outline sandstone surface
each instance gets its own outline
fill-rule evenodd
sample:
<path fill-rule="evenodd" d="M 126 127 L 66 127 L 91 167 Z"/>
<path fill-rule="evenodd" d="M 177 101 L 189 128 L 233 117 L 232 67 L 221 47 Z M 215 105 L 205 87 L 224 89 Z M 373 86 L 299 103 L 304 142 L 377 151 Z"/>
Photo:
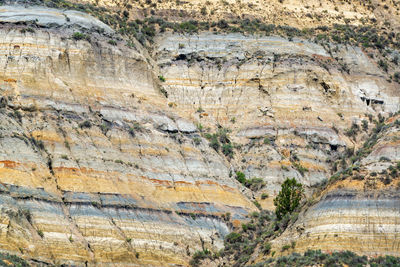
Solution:
<path fill-rule="evenodd" d="M 0 249 L 26 258 L 53 264 L 84 266 L 186 266 L 194 252 L 206 248 L 216 252 L 223 247 L 223 237 L 247 219 L 259 202 L 264 209 L 274 210 L 272 201 L 286 177 L 294 177 L 304 185 L 308 197 L 315 197 L 315 203 L 302 212 L 295 224 L 273 242 L 274 250 L 296 239 L 295 252 L 317 247 L 326 251 L 350 249 L 364 255 L 400 255 L 400 210 L 398 176 L 388 182 L 383 172 L 400 160 L 398 124 L 388 121 L 372 151 L 359 160 L 359 175 L 337 181 L 315 196 L 315 187 L 330 178 L 336 162 L 350 149 L 359 149 L 372 132 L 370 117 L 387 116 L 398 111 L 400 103 L 399 83 L 388 79 L 387 74 L 364 49 L 346 44 L 321 45 L 302 38 L 206 32 L 185 34 L 169 31 L 155 36 L 151 49 L 134 40 L 127 40 L 101 21 L 82 12 L 33 6 L 0 6 L 0 141 Z M 207 136 L 224 130 L 232 148 L 232 155 L 213 149 Z M 261 178 L 266 186 L 254 192 L 235 180 L 235 171 L 241 171 L 249 178 Z M 372 14 L 366 6 L 355 12 L 345 3 L 346 9 L 344 18 L 377 17 L 379 12 L 392 12 L 392 3 L 388 10 L 379 8 Z M 252 9 L 245 0 L 246 5 L 236 12 L 257 17 L 266 10 L 261 9 L 263 0 Z M 354 124 L 361 125 L 363 120 L 369 121 L 370 128 L 354 137 L 345 134 Z M 295 5 L 297 1 L 285 1 L 283 6 L 273 0 L 266 15 Z M 189 7 L 198 13 L 205 1 L 196 1 L 193 6 L 183 3 L 184 16 L 190 16 Z M 176 8 L 176 1 L 158 3 L 157 11 L 170 12 Z M 128 16 L 142 16 L 147 3 L 133 7 Z M 98 1 L 100 6 L 117 10 L 119 1 Z M 334 5 L 327 4 L 330 25 L 335 22 Z M 210 19 L 225 18 L 229 15 L 218 12 Z M 75 32 L 83 32 L 86 38 L 72 38 Z M 221 2 L 211 1 L 209 8 L 219 6 Z M 305 8 L 290 11 L 305 15 Z M 302 19 L 300 15 L 289 23 L 294 24 Z"/>

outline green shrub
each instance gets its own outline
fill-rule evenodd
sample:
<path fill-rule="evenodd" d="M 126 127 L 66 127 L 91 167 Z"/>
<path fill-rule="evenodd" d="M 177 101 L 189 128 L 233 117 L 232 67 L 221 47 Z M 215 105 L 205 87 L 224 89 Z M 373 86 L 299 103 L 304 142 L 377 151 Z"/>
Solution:
<path fill-rule="evenodd" d="M 270 139 L 266 137 L 266 139 L 265 137 L 263 143 L 267 145 L 270 145 L 271 143 Z"/>
<path fill-rule="evenodd" d="M 386 256 L 382 256 L 375 258 L 371 258 L 369 259 L 365 256 L 359 256 L 352 252 L 348 251 L 334 252 L 330 254 L 326 254 L 321 252 L 321 250 L 308 250 L 302 255 L 298 253 L 293 253 L 287 256 L 283 256 L 275 258 L 271 258 L 264 262 L 261 262 L 255 265 L 255 267 L 268 266 L 328 266 L 333 266 L 337 267 L 342 266 L 369 266 L 373 267 L 394 266 L 400 266 L 400 257 Z"/>
<path fill-rule="evenodd" d="M 384 162 L 390 162 L 391 160 L 387 157 L 383 156 L 381 157 L 380 157 L 379 161 Z"/>
<path fill-rule="evenodd" d="M 158 77 L 161 82 L 165 82 L 166 80 L 164 76 L 161 75 L 159 76 Z"/>
<path fill-rule="evenodd" d="M 207 249 L 203 249 L 205 250 L 199 250 L 194 253 L 192 258 L 189 263 L 191 267 L 192 266 L 199 266 L 201 260 L 207 259 L 207 258 L 211 257 L 211 252 Z"/>
<path fill-rule="evenodd" d="M 257 191 L 264 187 L 266 183 L 265 183 L 263 179 L 259 178 L 253 178 L 251 179 L 246 179 L 244 183 L 245 186 L 253 191 Z"/>
<path fill-rule="evenodd" d="M 381 59 L 378 61 L 378 65 L 386 72 L 388 72 L 388 66 L 387 62 Z"/>
<path fill-rule="evenodd" d="M 285 215 L 294 211 L 299 205 L 303 195 L 303 188 L 301 184 L 297 182 L 295 178 L 291 179 L 287 178 L 282 185 L 277 197 L 274 200 L 274 204 L 276 208 L 275 212 L 278 219 L 281 219 Z"/>
<path fill-rule="evenodd" d="M 257 200 L 253 201 L 253 204 L 260 210 L 262 210 L 261 204 L 257 201 L 255 201 Z"/>
<path fill-rule="evenodd" d="M 222 214 L 221 216 L 225 221 L 229 221 L 231 217 L 231 215 L 228 211 L 226 214 Z"/>
<path fill-rule="evenodd" d="M 130 48 L 132 49 L 136 48 L 135 44 L 131 41 L 128 41 L 126 45 Z"/>
<path fill-rule="evenodd" d="M 66 140 L 65 139 L 64 144 L 67 149 L 70 149 L 70 146 L 68 141 Z"/>
<path fill-rule="evenodd" d="M 30 28 L 21 29 L 20 32 L 22 33 L 31 32 L 29 33 L 34 33 L 35 31 L 33 28 L 29 27 Z"/>
<path fill-rule="evenodd" d="M 42 238 L 44 238 L 44 234 L 42 230 L 38 229 L 37 231 L 38 235 Z"/>
<path fill-rule="evenodd" d="M 364 131 L 367 131 L 368 129 L 368 121 L 366 120 L 362 120 L 362 127 Z"/>
<path fill-rule="evenodd" d="M 246 180 L 245 175 L 243 172 L 237 171 L 236 173 L 236 177 L 235 177 L 237 181 L 238 181 L 242 184 L 245 184 Z"/>
<path fill-rule="evenodd" d="M 134 122 L 132 126 L 132 128 L 136 131 L 142 131 L 144 129 L 138 122 Z"/>
<path fill-rule="evenodd" d="M 400 80 L 400 72 L 395 72 L 393 78 L 394 76 L 394 80 L 397 82 L 399 82 Z"/>
<path fill-rule="evenodd" d="M 263 253 L 267 255 L 271 252 L 271 244 L 270 242 L 266 242 L 263 244 L 262 251 Z"/>
<path fill-rule="evenodd" d="M 248 230 L 254 231 L 256 228 L 254 224 L 250 223 L 246 224 L 242 224 L 242 230 L 245 232 Z"/>
<path fill-rule="evenodd" d="M 207 15 L 207 10 L 205 6 L 204 5 L 201 9 L 201 13 L 203 16 Z"/>
<path fill-rule="evenodd" d="M 260 216 L 260 213 L 255 211 L 250 214 L 250 215 L 252 218 L 256 218 Z"/>
<path fill-rule="evenodd" d="M 266 183 L 262 180 L 264 179 L 258 178 L 246 179 L 245 174 L 237 170 L 235 179 L 240 182 L 240 183 L 248 188 L 253 191 L 257 191 L 264 187 Z"/>
<path fill-rule="evenodd" d="M 213 148 L 218 153 L 220 148 L 222 143 L 222 152 L 226 157 L 231 158 L 232 158 L 234 153 L 233 148 L 233 146 L 229 138 L 228 132 L 229 134 L 230 130 L 225 128 L 221 128 L 217 132 L 213 134 L 207 133 L 204 135 L 210 142 L 209 146 Z M 197 112 L 199 112 L 203 111 L 200 107 Z"/>
<path fill-rule="evenodd" d="M 23 259 L 17 256 L 6 253 L 0 253 L 0 266 L 10 266 L 23 267 L 27 267 L 32 266 L 29 264 Z M 23 249 L 21 248 L 19 248 L 21 253 L 23 253 Z M 10 264 L 11 262 L 11 266 Z"/>
<path fill-rule="evenodd" d="M 241 265 L 239 266 L 242 266 L 250 260 L 250 255 L 244 255 L 242 256 L 241 256 L 237 262 L 239 264 Z"/>
<path fill-rule="evenodd" d="M 227 143 L 229 144 L 224 144 L 222 147 L 222 151 L 224 155 L 230 158 L 234 157 L 233 156 L 233 147 L 231 143 Z"/>
<path fill-rule="evenodd" d="M 398 172 L 397 169 L 392 169 L 390 173 L 390 176 L 394 178 L 398 176 Z"/>
<path fill-rule="evenodd" d="M 229 243 L 231 244 L 239 242 L 243 241 L 242 240 L 242 235 L 239 233 L 233 232 L 229 234 L 225 237 L 225 243 Z"/>
<path fill-rule="evenodd" d="M 213 134 L 212 136 L 211 134 L 210 140 L 210 144 L 209 144 L 211 148 L 212 148 L 216 151 L 218 152 L 219 148 L 220 148 L 220 144 L 218 138 L 219 137 L 215 134 Z"/>
<path fill-rule="evenodd" d="M 309 170 L 301 165 L 301 164 L 296 162 L 292 162 L 292 164 L 301 175 L 304 176 L 305 172 L 308 172 Z"/>
<path fill-rule="evenodd" d="M 198 31 L 198 22 L 193 20 L 189 21 L 181 22 L 178 26 L 179 31 L 181 32 L 190 33 L 194 33 Z"/>
<path fill-rule="evenodd" d="M 89 36 L 88 36 L 85 34 L 78 32 L 74 32 L 72 36 L 72 39 L 77 40 L 75 41 L 80 40 L 85 40 L 83 39 L 89 40 Z"/>
<path fill-rule="evenodd" d="M 353 121 L 351 128 L 345 131 L 345 134 L 350 137 L 355 137 L 358 133 L 360 128 L 359 128 L 358 124 L 357 124 L 354 122 Z"/>

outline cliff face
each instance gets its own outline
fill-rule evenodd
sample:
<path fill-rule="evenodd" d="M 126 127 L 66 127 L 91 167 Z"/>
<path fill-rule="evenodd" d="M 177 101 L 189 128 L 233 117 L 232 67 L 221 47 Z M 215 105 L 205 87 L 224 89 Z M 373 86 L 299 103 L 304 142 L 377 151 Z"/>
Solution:
<path fill-rule="evenodd" d="M 399 106 L 398 83 L 388 82 L 384 72 L 360 48 L 336 44 L 330 48 L 297 38 L 290 41 L 284 38 L 205 33 L 195 35 L 163 34 L 157 37 L 150 53 L 134 40 L 136 49 L 117 37 L 111 28 L 84 13 L 35 7 L 3 6 L 0 10 L 1 31 L 0 52 L 1 127 L 0 204 L 1 220 L 0 249 L 53 264 L 98 265 L 150 265 L 187 264 L 191 254 L 199 248 L 221 249 L 223 245 L 223 237 L 249 213 L 257 209 L 252 201 L 257 200 L 265 209 L 273 209 L 272 200 L 285 177 L 295 177 L 307 186 L 307 195 L 312 195 L 312 187 L 330 176 L 333 162 L 347 147 L 358 146 L 367 132 L 353 140 L 342 134 L 353 122 L 359 123 L 370 114 L 396 112 Z M 366 240 L 351 249 L 357 252 L 399 255 L 398 193 L 393 182 L 378 190 L 364 192 L 360 186 L 344 190 L 334 187 L 298 221 L 309 235 L 298 234 L 300 251 L 309 245 L 328 250 L 347 249 L 361 233 Z M 212 149 L 202 134 L 216 132 L 218 126 L 228 129 L 234 151 L 232 159 Z M 364 159 L 363 166 L 370 169 L 383 154 L 394 162 L 399 160 L 397 142 L 388 142 Z M 235 180 L 232 173 L 240 169 L 249 177 L 260 177 L 267 185 L 257 192 L 250 191 Z M 337 231 L 324 241 L 319 238 L 329 230 L 337 216 L 358 211 L 350 220 L 358 222 L 357 226 L 336 223 Z M 363 222 L 364 211 L 358 207 L 371 207 L 366 209 L 374 223 Z M 334 236 L 338 233 L 348 233 L 348 237 Z M 281 243 L 293 238 L 283 235 Z M 73 34 L 81 31 L 87 34 L 82 36 Z M 260 198 L 262 193 L 268 193 L 269 197 Z"/>
<path fill-rule="evenodd" d="M 224 160 L 209 147 L 204 139 L 197 146 L 192 139 L 199 135 L 193 123 L 170 111 L 155 79 L 150 65 L 140 52 L 127 48 L 121 42 L 116 46 L 108 44 L 105 37 L 93 34 L 91 42 L 71 39 L 74 29 L 35 29 L 33 33 L 26 26 L 4 25 L 1 30 L 1 58 L 2 122 L 1 133 L 2 231 L 0 245 L 2 249 L 19 252 L 41 260 L 55 263 L 72 262 L 138 264 L 185 263 L 191 252 L 203 243 L 221 247 L 221 239 L 229 230 L 227 223 L 217 216 L 229 212 L 234 220 L 240 219 L 255 207 L 241 195 L 236 184 L 228 176 L 229 172 Z"/>
<path fill-rule="evenodd" d="M 296 240 L 296 251 L 303 251 L 307 248 L 329 250 L 351 250 L 363 254 L 373 256 L 384 254 L 398 256 L 400 252 L 399 233 L 399 226 L 398 221 L 400 210 L 399 200 L 400 180 L 399 174 L 400 164 L 398 164 L 399 156 L 399 134 L 400 124 L 399 115 L 387 121 L 380 132 L 374 134 L 364 145 L 362 149 L 370 149 L 370 153 L 360 160 L 359 165 L 351 166 L 331 180 L 330 184 L 316 199 L 316 204 L 312 205 L 303 212 L 294 226 L 276 240 L 276 245 Z"/>
<path fill-rule="evenodd" d="M 235 34 L 222 35 L 208 34 L 200 34 L 196 36 L 166 35 L 158 40 L 157 61 L 167 80 L 163 86 L 168 93 L 168 100 L 178 107 L 175 109 L 191 115 L 191 119 L 207 127 L 218 123 L 232 130 L 231 136 L 242 145 L 239 154 L 231 164 L 245 171 L 247 177 L 262 177 L 267 183 L 267 191 L 272 197 L 276 194 L 285 177 L 295 177 L 307 186 L 312 186 L 330 176 L 332 161 L 338 153 L 348 146 L 354 146 L 353 141 L 343 134 L 352 122 L 361 123 L 368 113 L 393 112 L 397 111 L 399 103 L 397 84 L 391 84 L 387 82 L 381 70 L 358 48 L 339 45 L 327 51 L 322 46 L 299 39 L 291 41 L 277 37 L 254 37 Z M 303 173 L 298 169 L 299 165 L 309 170 Z M 347 66 L 348 72 L 342 69 L 343 65 Z M 333 58 L 341 58 L 340 63 Z"/>
<path fill-rule="evenodd" d="M 321 25 L 326 26 L 331 26 L 337 23 L 341 24 L 348 23 L 358 25 L 363 25 L 372 18 L 378 21 L 378 25 L 384 27 L 388 27 L 388 24 L 398 29 L 398 22 L 397 18 L 399 14 L 397 2 L 373 0 L 367 2 L 362 0 L 350 1 L 312 0 L 307 2 L 298 0 L 260 0 L 255 2 L 248 0 L 237 1 L 229 0 L 225 1 L 213 0 L 179 1 L 172 0 L 156 1 L 139 0 L 135 1 L 111 0 L 82 0 L 73 2 L 94 4 L 111 9 L 124 9 L 130 12 L 132 17 L 144 18 L 152 15 L 169 18 L 173 21 L 179 21 L 197 18 L 203 21 L 218 21 L 222 19 L 228 20 L 235 19 L 241 20 L 248 19 L 258 19 L 269 23 L 292 26 L 302 28 L 308 28 Z"/>

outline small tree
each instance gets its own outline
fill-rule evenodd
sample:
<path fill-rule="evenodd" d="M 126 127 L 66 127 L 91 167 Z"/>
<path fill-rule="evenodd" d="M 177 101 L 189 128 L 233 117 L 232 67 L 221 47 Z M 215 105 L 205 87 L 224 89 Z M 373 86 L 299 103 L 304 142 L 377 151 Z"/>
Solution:
<path fill-rule="evenodd" d="M 287 178 L 281 186 L 281 190 L 278 195 L 274 200 L 274 204 L 276 207 L 275 213 L 276 213 L 278 220 L 288 213 L 292 213 L 299 205 L 303 194 L 303 189 L 302 184 L 298 183 L 295 178 Z"/>

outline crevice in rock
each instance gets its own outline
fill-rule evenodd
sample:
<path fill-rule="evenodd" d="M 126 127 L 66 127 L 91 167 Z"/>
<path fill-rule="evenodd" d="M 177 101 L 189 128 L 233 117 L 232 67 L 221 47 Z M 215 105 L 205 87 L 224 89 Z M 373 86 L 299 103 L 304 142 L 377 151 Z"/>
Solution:
<path fill-rule="evenodd" d="M 93 262 L 95 261 L 94 252 L 90 245 L 90 244 L 85 238 L 81 232 L 78 226 L 74 220 L 71 215 L 68 207 L 68 203 L 66 203 L 64 202 L 64 198 L 62 198 L 62 200 L 61 207 L 65 217 L 69 222 L 71 229 L 72 233 L 76 235 L 78 237 L 78 241 L 82 242 L 88 252 L 92 263 Z"/>
<path fill-rule="evenodd" d="M 363 96 L 359 98 L 361 99 L 361 100 L 366 103 L 367 106 L 369 106 L 373 104 L 377 104 L 382 105 L 384 104 L 384 101 L 382 100 L 377 99 L 369 98 Z"/>

